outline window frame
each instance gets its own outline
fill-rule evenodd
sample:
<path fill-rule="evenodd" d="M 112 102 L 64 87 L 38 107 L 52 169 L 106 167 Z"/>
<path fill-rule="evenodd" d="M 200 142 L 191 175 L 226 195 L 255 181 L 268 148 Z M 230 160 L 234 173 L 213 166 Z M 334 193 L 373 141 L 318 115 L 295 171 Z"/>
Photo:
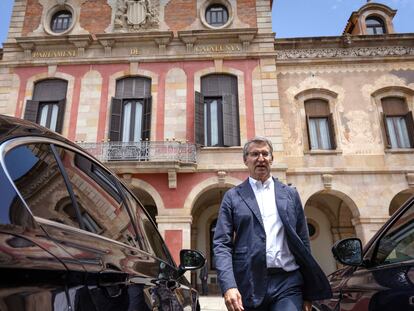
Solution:
<path fill-rule="evenodd" d="M 227 0 L 208 0 L 201 4 L 199 11 L 199 15 L 201 22 L 206 28 L 211 29 L 215 29 L 215 30 L 227 28 L 228 27 L 232 24 L 234 17 L 233 11 L 231 3 Z M 207 13 L 207 9 L 211 7 L 212 6 L 223 6 L 227 11 L 228 18 L 226 22 L 219 26 L 218 24 L 217 26 L 209 24 L 206 17 Z"/>
<path fill-rule="evenodd" d="M 46 16 L 43 20 L 43 28 L 46 33 L 53 36 L 60 36 L 65 35 L 71 32 L 74 28 L 78 20 L 78 16 L 77 11 L 73 8 L 71 4 L 68 4 L 67 2 L 62 5 L 57 4 L 49 8 L 46 14 Z M 60 32 L 57 32 L 52 29 L 52 20 L 54 16 L 60 12 L 65 12 L 63 11 L 68 11 L 71 15 L 71 22 L 68 28 Z"/>
<path fill-rule="evenodd" d="M 207 23 L 211 26 L 215 28 L 218 28 L 223 26 L 226 25 L 229 19 L 229 15 L 228 10 L 226 6 L 220 3 L 212 3 L 206 8 L 205 13 L 205 19 Z M 212 21 L 213 17 L 219 18 L 219 14 L 222 19 L 221 21 Z"/>
<path fill-rule="evenodd" d="M 388 98 L 399 98 L 403 100 L 408 110 L 412 117 L 414 117 L 414 91 L 406 87 L 394 86 L 388 86 L 374 91 L 371 95 L 377 109 L 378 116 L 377 118 L 379 127 L 381 130 L 381 134 L 384 147 L 384 152 L 398 153 L 401 152 L 414 152 L 414 147 L 409 148 L 391 148 L 390 141 L 387 126 L 385 120 L 387 114 L 385 114 L 383 109 L 382 100 Z M 413 123 L 412 130 L 413 135 L 412 140 L 412 145 L 414 146 L 414 125 Z M 410 129 L 407 133 L 410 134 Z"/>
<path fill-rule="evenodd" d="M 38 224 L 39 223 L 47 223 L 57 227 L 64 227 L 73 231 L 82 232 L 82 234 L 91 234 L 103 239 L 106 239 L 130 247 L 132 246 L 98 233 L 91 232 L 83 228 L 77 228 L 76 226 L 65 224 L 55 220 L 34 215 L 30 207 L 13 181 L 5 164 L 4 157 L 9 151 L 22 146 L 41 144 L 49 145 L 52 152 L 53 146 L 68 150 L 76 154 L 80 154 L 111 176 L 111 173 L 105 168 L 93 159 L 83 151 L 75 147 L 55 139 L 43 137 L 33 137 L 24 137 L 14 138 L 2 145 L 0 151 L 1 158 L 0 159 L 2 165 L 5 169 L 5 173 L 16 192 L 26 208 Z M 65 181 L 65 186 L 69 195 L 71 191 L 67 185 L 67 182 L 71 183 L 71 181 L 65 178 L 66 170 L 60 161 L 60 159 L 54 151 L 53 155 L 57 163 L 60 174 Z M 83 224 L 83 220 L 81 216 L 81 210 L 76 208 L 78 202 L 75 194 L 72 189 L 72 195 L 66 197 L 74 206 L 77 216 L 79 222 Z M 131 217 L 130 221 L 136 226 L 136 219 Z M 99 183 L 98 184 L 106 191 Z M 124 202 L 120 204 L 127 204 Z M 135 201 L 139 202 L 141 201 L 137 200 Z"/>
<path fill-rule="evenodd" d="M 50 22 L 50 28 L 53 33 L 60 34 L 65 32 L 69 29 L 71 28 L 73 21 L 73 15 L 71 11 L 66 9 L 62 9 L 64 10 L 59 10 L 54 13 L 51 17 Z M 61 27 L 57 27 L 57 22 L 58 24 L 60 20 L 62 25 Z M 63 26 L 64 22 L 67 22 L 67 26 L 65 29 Z M 61 17 L 65 14 L 70 16 Z"/>
<path fill-rule="evenodd" d="M 312 155 L 327 154 L 339 154 L 342 152 L 341 147 L 341 142 L 338 133 L 338 128 L 340 128 L 340 119 L 337 115 L 337 102 L 338 94 L 331 90 L 319 88 L 313 88 L 304 90 L 296 94 L 294 98 L 297 114 L 297 119 L 301 127 L 302 137 L 302 143 L 303 153 Z M 311 147 L 308 116 L 305 109 L 305 103 L 310 100 L 320 100 L 326 102 L 329 113 L 322 116 L 328 118 L 328 122 L 332 125 L 328 125 L 331 131 L 330 133 L 331 137 L 330 142 L 332 149 L 312 149 Z M 313 117 L 320 116 L 315 114 Z"/>
<path fill-rule="evenodd" d="M 150 140 L 151 138 L 152 110 L 152 78 L 143 76 L 129 76 L 125 77 L 122 77 L 116 80 L 115 93 L 111 101 L 109 128 L 108 136 L 111 142 L 123 142 L 124 128 L 124 107 L 127 101 L 131 101 L 135 103 L 133 106 L 136 107 L 136 102 L 140 102 L 142 106 L 141 127 L 141 141 Z M 130 135 L 134 133 L 134 126 L 130 126 L 129 130 L 130 134 L 128 143 L 140 143 L 133 140 Z M 134 108 L 131 112 L 131 117 L 136 114 Z"/>
<path fill-rule="evenodd" d="M 313 150 L 312 151 L 316 150 L 320 151 L 321 150 L 333 150 L 335 149 L 332 143 L 333 137 L 332 130 L 330 126 L 329 115 L 313 115 L 311 116 L 307 115 L 307 128 L 309 140 L 308 144 L 309 150 Z M 327 125 L 327 129 L 328 139 L 329 148 L 323 148 L 321 147 L 322 143 L 321 130 L 318 131 L 317 140 L 316 142 L 317 148 L 312 148 L 312 146 L 314 142 L 311 137 L 311 123 L 312 119 L 322 119 L 326 120 Z M 320 128 L 318 124 L 319 130 Z"/>
<path fill-rule="evenodd" d="M 48 78 L 42 80 L 36 81 L 33 86 L 33 92 L 32 99 L 26 101 L 26 104 L 24 114 L 24 119 L 31 121 L 40 125 L 40 119 L 43 106 L 56 104 L 58 109 L 56 122 L 54 130 L 49 127 L 48 128 L 58 133 L 62 133 L 65 114 L 66 102 L 68 87 L 68 81 L 60 78 Z M 50 94 L 46 93 L 49 88 L 51 90 Z M 51 124 L 48 120 L 45 125 Z M 53 88 L 56 88 L 55 93 L 53 92 Z"/>
<path fill-rule="evenodd" d="M 404 204 L 405 207 L 399 210 L 396 214 L 391 217 L 388 221 L 382 228 L 382 230 L 378 231 L 367 246 L 365 254 L 363 256 L 364 261 L 367 264 L 368 268 L 375 268 L 384 266 L 388 266 L 401 265 L 401 262 L 389 263 L 379 262 L 375 262 L 374 258 L 375 259 L 377 255 L 379 246 L 380 246 L 380 242 L 389 231 L 404 215 L 408 211 L 414 209 L 414 197 L 410 197 L 412 198 Z"/>
<path fill-rule="evenodd" d="M 205 115 L 204 124 L 205 126 L 204 131 L 205 133 L 204 138 L 205 142 L 205 146 L 212 147 L 224 147 L 223 130 L 223 100 L 222 96 L 209 96 L 211 97 L 206 96 L 204 99 L 204 117 Z M 217 103 L 216 119 L 217 125 L 217 144 L 212 145 L 212 136 L 211 130 L 212 124 L 211 105 L 215 100 Z"/>
<path fill-rule="evenodd" d="M 221 73 L 211 73 L 200 77 L 200 92 L 195 91 L 194 103 L 195 107 L 194 112 L 194 121 L 195 143 L 205 147 L 235 147 L 240 146 L 241 135 L 240 128 L 240 105 L 238 93 L 238 85 L 239 77 L 233 74 Z M 214 145 L 208 145 L 211 141 L 211 134 L 206 137 L 205 133 L 209 134 L 208 129 L 212 126 L 206 122 L 206 105 L 210 105 L 213 100 L 221 100 L 221 104 L 218 105 L 217 113 L 218 133 L 218 143 Z M 212 115 L 207 114 L 207 122 Z"/>
<path fill-rule="evenodd" d="M 366 16 L 365 21 L 366 31 L 367 35 L 380 35 L 387 34 L 386 24 L 382 17 L 376 16 L 371 15 L 367 17 Z M 369 24 L 370 21 L 374 21 L 378 23 L 376 24 Z M 378 29 L 381 29 L 382 32 L 378 32 Z"/>

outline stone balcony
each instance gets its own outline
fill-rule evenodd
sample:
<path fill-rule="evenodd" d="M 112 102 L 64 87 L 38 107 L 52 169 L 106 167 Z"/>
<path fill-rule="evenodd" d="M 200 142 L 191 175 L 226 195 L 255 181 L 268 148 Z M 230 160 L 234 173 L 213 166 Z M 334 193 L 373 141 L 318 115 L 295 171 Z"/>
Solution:
<path fill-rule="evenodd" d="M 197 164 L 197 149 L 195 144 L 185 143 L 174 141 L 143 141 L 141 142 L 113 142 L 91 143 L 78 143 L 81 147 L 104 163 L 118 174 L 150 173 L 169 172 L 195 172 Z"/>

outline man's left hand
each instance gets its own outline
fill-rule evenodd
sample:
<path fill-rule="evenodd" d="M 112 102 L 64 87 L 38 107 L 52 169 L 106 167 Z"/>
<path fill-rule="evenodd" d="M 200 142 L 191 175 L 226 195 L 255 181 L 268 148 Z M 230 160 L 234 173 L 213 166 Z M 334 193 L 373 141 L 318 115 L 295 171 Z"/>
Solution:
<path fill-rule="evenodd" d="M 310 301 L 305 301 L 307 300 L 303 301 L 303 311 L 311 311 L 312 309 L 312 302 Z"/>

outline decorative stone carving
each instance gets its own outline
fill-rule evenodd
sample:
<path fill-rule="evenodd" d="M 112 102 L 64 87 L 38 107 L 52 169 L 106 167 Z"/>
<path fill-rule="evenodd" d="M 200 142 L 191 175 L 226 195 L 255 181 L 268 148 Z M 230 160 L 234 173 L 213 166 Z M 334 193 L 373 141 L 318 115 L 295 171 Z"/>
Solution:
<path fill-rule="evenodd" d="M 414 47 L 375 47 L 373 48 L 336 48 L 314 49 L 306 49 L 284 50 L 280 50 L 276 51 L 277 59 L 281 60 L 288 59 L 296 59 L 319 58 L 328 58 L 351 57 L 377 57 L 393 56 L 414 55 Z"/>
<path fill-rule="evenodd" d="M 325 189 L 332 189 L 332 183 L 333 175 L 329 174 L 323 174 L 322 177 L 322 179 L 324 186 Z"/>
<path fill-rule="evenodd" d="M 107 40 L 101 39 L 103 40 L 99 40 L 100 44 L 104 47 L 105 55 L 105 57 L 110 57 L 112 54 L 112 47 L 114 46 L 115 42 L 115 40 L 113 39 Z"/>
<path fill-rule="evenodd" d="M 31 59 L 32 55 L 32 51 L 34 48 L 34 43 L 32 42 L 19 42 L 20 47 L 24 50 L 24 55 L 25 59 Z"/>
<path fill-rule="evenodd" d="M 227 173 L 224 171 L 218 171 L 217 173 L 218 177 L 218 181 L 219 185 L 224 185 L 225 183 L 225 181 Z"/>
<path fill-rule="evenodd" d="M 159 22 L 158 14 L 159 14 L 158 10 L 152 1 L 150 4 L 149 0 L 117 0 L 117 7 L 114 20 L 114 30 L 122 32 L 136 32 L 140 30 L 152 28 L 158 26 Z"/>
<path fill-rule="evenodd" d="M 345 139 L 342 143 L 346 145 L 351 144 L 354 148 L 358 148 L 358 150 L 362 150 L 369 149 L 371 144 L 379 144 L 379 137 L 374 136 L 374 130 L 380 130 L 373 127 L 373 123 L 372 117 L 366 112 L 362 110 L 354 110 L 348 112 L 344 115 L 345 119 L 345 124 L 346 130 Z"/>
<path fill-rule="evenodd" d="M 177 174 L 175 170 L 168 170 L 168 181 L 169 187 L 170 189 L 174 189 L 177 188 Z"/>

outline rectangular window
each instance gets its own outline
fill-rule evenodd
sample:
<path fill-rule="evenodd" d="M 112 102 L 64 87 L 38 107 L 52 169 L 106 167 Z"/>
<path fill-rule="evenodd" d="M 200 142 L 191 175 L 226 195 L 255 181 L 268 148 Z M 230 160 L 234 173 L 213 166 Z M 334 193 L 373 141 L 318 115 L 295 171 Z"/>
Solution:
<path fill-rule="evenodd" d="M 52 130 L 52 131 L 56 131 L 57 125 L 59 108 L 58 103 L 54 102 L 50 103 L 41 103 L 40 106 L 39 112 L 38 119 L 37 123 Z"/>
<path fill-rule="evenodd" d="M 223 144 L 222 133 L 223 132 L 222 125 L 221 117 L 222 113 L 222 98 L 205 98 L 204 105 L 204 124 L 206 125 L 204 131 L 205 131 L 206 145 L 209 146 L 219 146 Z"/>
<path fill-rule="evenodd" d="M 317 149 L 328 150 L 332 149 L 330 133 L 329 128 L 328 118 L 324 117 L 319 118 L 309 118 L 309 125 L 310 145 L 312 150 Z"/>
<path fill-rule="evenodd" d="M 408 133 L 406 121 L 404 116 L 394 116 L 390 117 L 386 117 L 387 126 L 391 147 L 392 148 L 409 148 L 411 147 Z"/>

